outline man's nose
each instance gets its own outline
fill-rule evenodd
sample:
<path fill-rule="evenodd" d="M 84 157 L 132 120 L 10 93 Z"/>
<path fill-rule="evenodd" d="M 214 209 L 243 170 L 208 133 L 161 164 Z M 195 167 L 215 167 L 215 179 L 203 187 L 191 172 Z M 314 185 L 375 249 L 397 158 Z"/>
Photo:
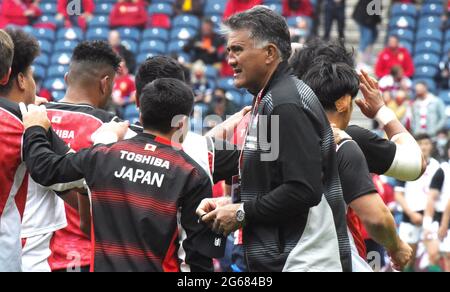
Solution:
<path fill-rule="evenodd" d="M 231 67 L 235 67 L 237 64 L 237 60 L 235 56 L 233 55 L 235 54 L 230 53 L 228 56 L 228 63 Z"/>

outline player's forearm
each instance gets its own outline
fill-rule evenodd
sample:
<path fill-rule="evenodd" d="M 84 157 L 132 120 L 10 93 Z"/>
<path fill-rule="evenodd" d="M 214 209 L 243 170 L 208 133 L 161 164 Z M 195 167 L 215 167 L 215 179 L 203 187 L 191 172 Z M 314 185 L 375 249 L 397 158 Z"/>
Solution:
<path fill-rule="evenodd" d="M 71 165 L 71 161 L 65 158 L 68 156 L 58 155 L 52 151 L 51 146 L 47 138 L 45 129 L 41 127 L 31 127 L 25 131 L 24 138 L 24 144 L 23 155 L 28 169 L 33 179 L 40 184 L 48 187 L 57 184 L 62 184 L 80 181 L 83 179 L 83 174 L 77 169 Z M 69 188 L 57 188 L 56 191 L 64 191 L 71 188 L 83 186 L 77 183 Z"/>
<path fill-rule="evenodd" d="M 427 202 L 424 213 L 424 221 L 426 217 L 427 218 L 433 218 L 434 216 L 435 211 L 434 207 L 436 200 L 439 195 L 439 191 L 437 190 L 431 189 L 429 193 L 427 198 Z"/>
<path fill-rule="evenodd" d="M 387 251 L 392 252 L 397 251 L 400 247 L 400 239 L 397 234 L 395 221 L 392 215 L 386 207 L 384 208 L 380 208 L 378 214 L 369 219 L 363 220 L 363 223 L 372 239 L 373 239 L 378 243 L 385 247 Z"/>

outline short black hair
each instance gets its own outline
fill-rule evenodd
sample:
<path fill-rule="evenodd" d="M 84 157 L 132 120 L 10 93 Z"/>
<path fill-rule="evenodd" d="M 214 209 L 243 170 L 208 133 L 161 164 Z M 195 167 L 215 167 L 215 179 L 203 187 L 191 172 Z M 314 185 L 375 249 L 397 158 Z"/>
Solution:
<path fill-rule="evenodd" d="M 251 38 L 260 41 L 266 41 L 275 44 L 281 53 L 281 57 L 284 61 L 288 60 L 292 51 L 290 33 L 286 20 L 282 16 L 268 8 L 267 7 L 259 5 L 240 13 L 235 14 L 223 22 L 225 27 L 234 31 L 239 30 L 249 30 L 251 33 Z"/>
<path fill-rule="evenodd" d="M 8 33 L 3 30 L 0 29 L 0 79 L 4 78 L 5 76 L 8 72 L 11 67 L 13 59 L 14 51 L 14 45 L 12 40 Z"/>
<path fill-rule="evenodd" d="M 106 65 L 110 66 L 117 72 L 120 66 L 122 59 L 113 49 L 106 41 L 94 40 L 96 41 L 85 41 L 78 44 L 74 49 L 71 61 L 77 63 L 88 63 L 88 65 L 92 65 L 96 66 L 101 65 Z"/>
<path fill-rule="evenodd" d="M 141 100 L 141 116 L 144 129 L 155 130 L 164 133 L 171 132 L 173 119 L 178 116 L 189 116 L 193 110 L 194 96 L 192 90 L 183 82 L 177 79 L 171 78 L 160 78 L 146 85 L 142 91 Z"/>
<path fill-rule="evenodd" d="M 135 78 L 136 92 L 136 96 L 139 100 L 142 91 L 145 86 L 150 83 L 159 78 L 172 78 L 180 80 L 185 82 L 185 76 L 183 67 L 173 58 L 166 56 L 155 56 L 147 59 L 139 68 L 137 74 Z"/>
<path fill-rule="evenodd" d="M 421 133 L 414 136 L 414 137 L 417 142 L 420 141 L 425 140 L 429 140 L 431 141 L 432 139 L 430 135 L 425 133 Z"/>
<path fill-rule="evenodd" d="M 316 38 L 308 41 L 303 48 L 300 49 L 295 52 L 289 61 L 294 73 L 299 79 L 303 79 L 303 77 L 314 64 L 318 63 L 320 58 L 331 63 L 344 63 L 355 69 L 354 52 L 347 50 L 341 42 L 337 41 L 326 41 Z"/>
<path fill-rule="evenodd" d="M 360 84 L 358 76 L 355 70 L 347 64 L 343 63 L 331 63 L 323 59 L 312 67 L 308 71 L 303 77 L 303 81 L 310 87 L 317 96 L 325 110 L 336 110 L 335 103 L 338 100 L 342 97 L 348 94 L 354 99 L 358 93 Z"/>
<path fill-rule="evenodd" d="M 12 69 L 10 78 L 7 84 L 0 86 L 0 94 L 8 94 L 11 90 L 14 81 L 20 73 L 26 74 L 25 73 L 31 66 L 35 59 L 40 53 L 40 46 L 37 40 L 32 36 L 20 29 L 7 28 L 5 31 L 11 38 L 13 42 L 14 46 L 14 55 L 12 63 L 11 68 Z"/>

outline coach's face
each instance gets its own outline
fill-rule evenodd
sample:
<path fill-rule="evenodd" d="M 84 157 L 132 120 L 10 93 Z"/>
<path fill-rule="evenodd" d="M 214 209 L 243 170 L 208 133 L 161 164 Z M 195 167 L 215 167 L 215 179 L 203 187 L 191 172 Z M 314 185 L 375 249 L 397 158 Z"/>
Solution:
<path fill-rule="evenodd" d="M 268 59 L 269 55 L 266 47 L 260 48 L 255 47 L 256 42 L 250 38 L 250 30 L 239 30 L 237 31 L 231 31 L 228 35 L 228 42 L 227 46 L 228 56 L 228 63 L 233 68 L 234 74 L 234 83 L 237 88 L 245 88 L 254 94 L 258 93 L 263 87 L 267 78 L 267 75 L 270 75 L 270 68 L 268 65 Z"/>

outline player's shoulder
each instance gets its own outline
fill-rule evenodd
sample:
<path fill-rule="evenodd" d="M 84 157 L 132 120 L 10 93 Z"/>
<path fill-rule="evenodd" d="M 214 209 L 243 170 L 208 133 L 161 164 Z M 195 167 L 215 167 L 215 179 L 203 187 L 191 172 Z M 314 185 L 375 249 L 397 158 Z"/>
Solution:
<path fill-rule="evenodd" d="M 4 98 L 0 97 L 0 109 L 1 109 L 5 112 L 21 121 L 22 117 L 19 106 L 15 103 L 8 100 Z"/>
<path fill-rule="evenodd" d="M 51 102 L 46 104 L 47 109 L 66 111 L 78 113 L 86 115 L 99 120 L 104 123 L 109 122 L 116 119 L 115 115 L 105 110 L 96 108 L 86 104 L 74 104 L 58 102 Z"/>
<path fill-rule="evenodd" d="M 353 140 L 346 140 L 342 142 L 337 146 L 337 156 L 338 160 L 342 160 L 348 163 L 352 163 L 361 161 L 365 161 L 365 157 L 361 149 L 357 143 Z"/>

